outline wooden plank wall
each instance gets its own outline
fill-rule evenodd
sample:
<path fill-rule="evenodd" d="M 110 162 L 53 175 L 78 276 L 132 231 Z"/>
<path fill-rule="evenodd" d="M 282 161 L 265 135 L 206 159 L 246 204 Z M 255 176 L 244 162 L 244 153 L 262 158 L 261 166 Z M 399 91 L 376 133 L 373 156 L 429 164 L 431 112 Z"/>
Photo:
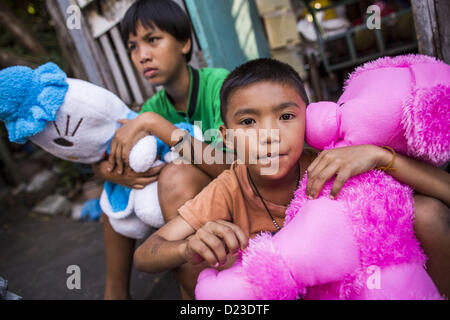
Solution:
<path fill-rule="evenodd" d="M 450 22 L 448 17 L 450 16 L 450 1 L 446 0 L 411 0 L 412 7 L 414 15 L 414 20 L 418 41 L 419 53 L 434 56 L 450 64 Z"/>
<path fill-rule="evenodd" d="M 190 15 L 200 43 L 205 59 L 210 67 L 221 67 L 232 70 L 239 65 L 249 60 L 264 57 L 270 57 L 270 52 L 264 32 L 257 10 L 256 6 L 253 0 L 222 0 L 218 1 L 200 0 L 185 0 L 186 6 Z M 214 1 L 214 5 L 210 4 Z"/>
<path fill-rule="evenodd" d="M 130 59 L 126 48 L 121 38 L 119 27 L 120 21 L 128 8 L 135 0 L 105 0 L 101 3 L 102 7 L 101 14 L 96 1 L 82 0 L 46 0 L 49 11 L 58 27 L 58 34 L 66 59 L 76 63 L 71 63 L 72 70 L 74 71 L 75 77 L 83 79 L 103 87 L 115 93 L 126 103 L 135 109 L 139 109 L 141 105 L 159 89 L 151 86 L 142 75 L 137 73 Z M 81 13 L 81 27 L 77 29 L 70 29 L 66 27 L 66 22 L 70 15 L 67 9 L 72 5 L 80 6 Z M 196 68 L 206 67 L 194 34 L 193 41 L 194 50 L 190 64 Z M 186 11 L 183 0 L 173 0 L 176 2 Z"/>

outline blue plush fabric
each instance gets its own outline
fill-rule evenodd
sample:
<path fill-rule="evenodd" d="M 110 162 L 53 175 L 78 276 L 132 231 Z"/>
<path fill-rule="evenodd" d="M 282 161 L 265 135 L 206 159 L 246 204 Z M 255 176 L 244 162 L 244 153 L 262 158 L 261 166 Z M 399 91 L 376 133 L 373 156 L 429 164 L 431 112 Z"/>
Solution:
<path fill-rule="evenodd" d="M 137 113 L 132 110 L 129 110 L 128 114 L 126 115 L 126 119 L 131 120 L 137 117 L 138 115 Z"/>
<path fill-rule="evenodd" d="M 88 218 L 89 220 L 98 221 L 102 213 L 102 210 L 101 210 L 99 198 L 94 198 L 96 199 L 87 200 L 82 207 L 81 218 L 84 219 Z"/>
<path fill-rule="evenodd" d="M 17 66 L 6 68 L 0 71 L 0 120 L 4 121 L 8 132 L 9 140 L 16 143 L 25 143 L 28 137 L 32 136 L 42 131 L 45 127 L 48 121 L 54 121 L 59 107 L 63 104 L 68 87 L 66 80 L 66 75 L 56 64 L 49 62 L 33 70 L 24 66 Z"/>
<path fill-rule="evenodd" d="M 104 185 L 104 189 L 108 197 L 109 202 L 114 212 L 119 212 L 123 211 L 128 207 L 129 197 L 131 190 L 130 188 L 120 185 L 107 181 L 105 181 Z"/>

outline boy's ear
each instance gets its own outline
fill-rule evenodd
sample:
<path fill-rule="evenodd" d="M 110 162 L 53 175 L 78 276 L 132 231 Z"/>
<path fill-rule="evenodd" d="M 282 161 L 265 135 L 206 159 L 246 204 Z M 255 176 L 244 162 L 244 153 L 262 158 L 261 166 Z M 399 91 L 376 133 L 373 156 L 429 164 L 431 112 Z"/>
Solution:
<path fill-rule="evenodd" d="M 224 143 L 225 147 L 231 150 L 235 149 L 234 148 L 232 141 L 228 141 L 227 139 L 227 135 L 226 131 L 227 129 L 224 125 L 220 125 L 219 130 L 222 137 L 222 139 Z"/>
<path fill-rule="evenodd" d="M 188 39 L 184 44 L 182 48 L 182 52 L 184 55 L 188 54 L 191 49 L 192 44 L 191 39 Z"/>
<path fill-rule="evenodd" d="M 219 128 L 220 133 L 222 137 L 222 139 L 225 143 L 226 139 L 226 127 L 224 125 L 220 125 Z"/>

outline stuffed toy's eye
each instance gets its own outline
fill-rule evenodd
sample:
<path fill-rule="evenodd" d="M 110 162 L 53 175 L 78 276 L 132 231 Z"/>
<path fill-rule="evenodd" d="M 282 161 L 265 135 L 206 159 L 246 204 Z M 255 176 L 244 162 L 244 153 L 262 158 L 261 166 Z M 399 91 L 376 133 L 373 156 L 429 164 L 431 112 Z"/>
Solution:
<path fill-rule="evenodd" d="M 74 144 L 71 142 L 63 138 L 59 138 L 52 140 L 57 144 L 61 146 L 68 147 L 72 147 Z"/>

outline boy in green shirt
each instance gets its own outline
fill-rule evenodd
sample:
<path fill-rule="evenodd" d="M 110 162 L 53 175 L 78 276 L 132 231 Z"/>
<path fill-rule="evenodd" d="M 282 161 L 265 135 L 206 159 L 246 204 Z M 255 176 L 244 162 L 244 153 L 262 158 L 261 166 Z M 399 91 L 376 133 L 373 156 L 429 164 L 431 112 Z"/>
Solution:
<path fill-rule="evenodd" d="M 172 123 L 187 122 L 194 124 L 195 121 L 201 121 L 203 131 L 212 128 L 219 128 L 223 123 L 219 112 L 220 102 L 219 91 L 224 79 L 228 75 L 228 71 L 224 69 L 210 68 L 205 68 L 197 70 L 188 65 L 190 80 L 190 85 L 188 101 L 190 101 L 188 108 L 182 111 L 176 109 L 173 105 L 170 98 L 165 90 L 161 90 L 157 93 L 143 105 L 140 113 L 149 112 L 153 112 L 157 113 Z M 196 98 L 197 102 L 194 106 L 193 102 Z M 194 86 L 191 84 L 199 84 Z"/>
<path fill-rule="evenodd" d="M 180 122 L 193 123 L 200 120 L 203 133 L 210 129 L 218 129 L 222 122 L 220 114 L 220 88 L 229 71 L 222 69 L 205 68 L 197 70 L 188 65 L 192 54 L 192 40 L 190 23 L 184 11 L 173 1 L 161 0 L 138 0 L 128 10 L 121 24 L 123 37 L 128 47 L 132 61 L 138 72 L 142 73 L 149 83 L 163 88 L 145 103 L 139 116 L 132 120 L 120 120 L 123 126 L 117 130 L 112 142 L 109 159 L 92 166 L 97 176 L 114 183 L 137 189 L 143 188 L 148 184 L 157 180 L 160 205 L 166 222 L 174 218 L 178 208 L 202 190 L 212 179 L 229 167 L 224 161 L 220 164 L 206 165 L 204 161 L 199 165 L 181 164 L 177 165 L 171 164 L 152 168 L 144 173 L 135 173 L 128 167 L 128 156 L 131 149 L 139 139 L 149 134 L 153 134 L 172 147 L 183 136 L 173 124 Z M 109 222 L 108 217 L 104 215 L 104 236 L 106 259 L 106 278 L 105 299 L 129 299 L 129 281 L 135 244 L 135 240 L 126 237 L 114 231 Z M 192 144 L 205 149 L 207 144 L 194 140 Z M 213 149 L 212 153 L 222 154 L 221 150 Z"/>

